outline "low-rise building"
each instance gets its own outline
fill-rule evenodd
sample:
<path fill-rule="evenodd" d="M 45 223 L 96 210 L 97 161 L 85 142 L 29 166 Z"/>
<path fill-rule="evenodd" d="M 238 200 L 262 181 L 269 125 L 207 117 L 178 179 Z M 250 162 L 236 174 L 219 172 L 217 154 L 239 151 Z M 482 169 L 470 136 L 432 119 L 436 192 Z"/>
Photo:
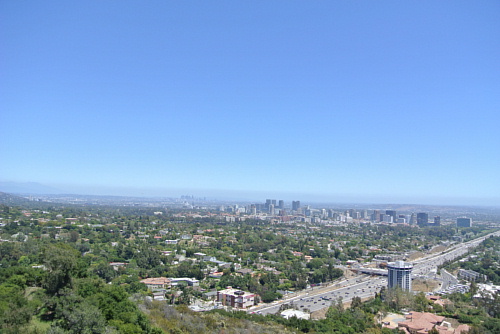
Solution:
<path fill-rule="evenodd" d="M 170 278 L 171 285 L 173 286 L 178 285 L 179 282 L 183 282 L 187 283 L 188 286 L 199 286 L 199 280 L 198 280 L 195 278 L 188 278 L 184 277 L 186 278 Z"/>
<path fill-rule="evenodd" d="M 459 269 L 457 277 L 470 281 L 485 281 L 487 280 L 487 276 L 483 274 L 481 274 L 473 270 Z"/>
<path fill-rule="evenodd" d="M 217 301 L 223 303 L 221 304 L 225 306 L 229 306 L 240 309 L 245 309 L 254 305 L 255 295 L 251 293 L 229 287 L 227 289 L 223 290 L 217 292 Z"/>
<path fill-rule="evenodd" d="M 437 326 L 441 326 L 443 321 L 444 321 L 445 317 L 436 315 L 431 313 L 423 312 L 411 312 L 406 316 L 406 320 L 398 323 L 398 328 L 405 328 L 409 333 L 414 334 L 419 334 L 428 332 L 431 329 Z"/>
<path fill-rule="evenodd" d="M 140 282 L 145 284 L 149 288 L 147 289 L 153 290 L 169 288 L 171 284 L 171 280 L 169 278 L 163 277 L 157 277 L 155 278 L 149 278 L 141 280 Z"/>
<path fill-rule="evenodd" d="M 113 269 L 117 271 L 118 270 L 120 269 L 118 268 L 125 268 L 126 265 L 128 265 L 128 263 L 120 262 L 110 262 L 109 264 Z"/>
<path fill-rule="evenodd" d="M 473 297 L 473 298 L 478 299 L 482 299 L 486 298 L 489 299 L 493 299 L 495 294 L 500 292 L 500 285 L 484 284 L 477 284 L 478 291 L 477 292 Z"/>

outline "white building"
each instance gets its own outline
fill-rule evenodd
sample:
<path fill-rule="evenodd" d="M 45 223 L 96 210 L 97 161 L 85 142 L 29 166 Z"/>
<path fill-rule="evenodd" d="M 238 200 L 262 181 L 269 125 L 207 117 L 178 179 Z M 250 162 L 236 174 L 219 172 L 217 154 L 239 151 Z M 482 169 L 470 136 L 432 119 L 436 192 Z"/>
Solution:
<path fill-rule="evenodd" d="M 387 264 L 388 272 L 388 288 L 395 288 L 399 286 L 402 290 L 411 291 L 411 273 L 414 266 L 410 263 L 406 263 L 403 261 L 397 261 L 395 262 L 391 262 Z"/>
<path fill-rule="evenodd" d="M 485 298 L 490 299 L 494 299 L 494 295 L 497 293 L 500 293 L 500 286 L 496 285 L 486 284 L 477 284 L 478 290 L 478 292 L 472 298 L 481 299 Z"/>

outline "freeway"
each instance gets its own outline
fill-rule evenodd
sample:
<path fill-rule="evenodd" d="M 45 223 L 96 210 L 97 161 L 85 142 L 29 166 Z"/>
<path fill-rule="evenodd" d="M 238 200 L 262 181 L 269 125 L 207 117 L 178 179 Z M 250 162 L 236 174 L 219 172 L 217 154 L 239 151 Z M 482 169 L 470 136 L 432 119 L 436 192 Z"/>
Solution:
<path fill-rule="evenodd" d="M 268 314 L 273 314 L 277 313 L 282 305 L 292 306 L 304 311 L 313 312 L 330 306 L 330 304 L 340 298 L 345 302 L 350 302 L 355 295 L 363 299 L 371 297 L 376 293 L 380 291 L 381 287 L 387 285 L 387 278 L 379 276 L 360 275 L 354 278 L 348 279 L 338 282 L 326 287 L 317 287 L 306 289 L 290 297 L 268 304 L 263 304 L 252 307 L 246 310 L 251 313 Z M 429 255 L 413 262 L 414 266 L 413 273 L 417 275 L 428 275 L 436 271 L 438 266 L 448 261 L 451 261 L 464 254 L 470 249 L 475 247 L 486 238 L 493 235 L 500 236 L 500 231 L 497 231 L 480 238 L 456 245 L 442 253 Z M 454 282 L 453 277 L 450 273 L 446 280 L 450 284 Z"/>
<path fill-rule="evenodd" d="M 365 298 L 372 297 L 379 291 L 381 287 L 386 285 L 386 278 L 382 277 L 376 277 L 372 278 L 366 275 L 362 275 L 355 278 L 342 281 L 328 287 L 307 289 L 298 295 L 275 302 L 250 308 L 248 312 L 263 314 L 273 314 L 279 311 L 280 307 L 284 305 L 292 306 L 304 311 L 314 312 L 323 308 L 329 307 L 331 303 L 337 301 L 340 297 L 343 302 L 350 302 L 355 295 L 363 299 Z"/>
<path fill-rule="evenodd" d="M 418 260 L 413 262 L 414 266 L 412 274 L 417 275 L 427 275 L 432 272 L 436 271 L 437 267 L 447 262 L 452 261 L 457 258 L 467 253 L 471 249 L 475 247 L 485 239 L 490 236 L 500 236 L 500 231 L 496 231 L 485 236 L 463 243 L 458 244 L 443 252 L 436 254 L 429 255 Z"/>

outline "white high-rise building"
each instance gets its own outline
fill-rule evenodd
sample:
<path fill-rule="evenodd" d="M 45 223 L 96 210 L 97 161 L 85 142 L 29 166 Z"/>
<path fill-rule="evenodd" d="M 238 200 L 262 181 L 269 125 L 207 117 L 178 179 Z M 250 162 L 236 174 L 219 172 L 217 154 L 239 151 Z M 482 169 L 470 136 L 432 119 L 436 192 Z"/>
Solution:
<path fill-rule="evenodd" d="M 405 263 L 404 261 L 397 261 L 388 263 L 388 288 L 396 288 L 398 285 L 402 290 L 411 291 L 411 273 L 413 268 L 413 264 L 409 263 Z"/>

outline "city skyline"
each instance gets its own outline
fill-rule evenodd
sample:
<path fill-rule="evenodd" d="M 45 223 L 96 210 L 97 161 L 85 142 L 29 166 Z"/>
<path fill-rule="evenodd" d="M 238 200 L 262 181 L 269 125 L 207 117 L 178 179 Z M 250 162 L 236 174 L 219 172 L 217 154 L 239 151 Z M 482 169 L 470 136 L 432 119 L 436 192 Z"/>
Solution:
<path fill-rule="evenodd" d="M 500 205 L 500 141 L 496 127 L 500 120 L 500 89 L 498 1 L 472 3 L 461 1 L 402 3 L 387 0 L 375 3 L 303 3 L 286 1 L 247 3 L 222 2 L 215 5 L 202 2 L 178 3 L 151 2 L 147 5 L 128 1 L 117 3 L 71 3 L 58 1 L 29 4 L 6 2 L 0 3 L 3 41 L 0 83 L 0 181 L 17 183 L 34 182 L 68 193 L 109 195 L 176 196 L 183 194 L 253 200 L 260 198 L 332 202 Z"/>

